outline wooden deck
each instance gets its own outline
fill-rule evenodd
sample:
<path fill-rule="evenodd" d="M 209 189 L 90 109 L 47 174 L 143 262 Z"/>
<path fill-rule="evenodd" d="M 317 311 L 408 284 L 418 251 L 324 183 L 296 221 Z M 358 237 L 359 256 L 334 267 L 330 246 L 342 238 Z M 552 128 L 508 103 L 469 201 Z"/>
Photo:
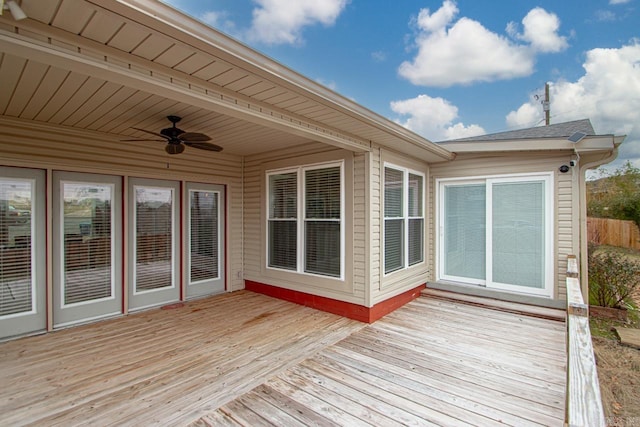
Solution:
<path fill-rule="evenodd" d="M 40 336 L 0 344 L 0 425 L 153 425 L 364 425 L 562 425 L 564 417 L 565 358 L 564 323 L 493 310 L 424 296 L 370 326 L 250 292 L 238 292 L 190 303 L 173 310 L 156 310 Z"/>

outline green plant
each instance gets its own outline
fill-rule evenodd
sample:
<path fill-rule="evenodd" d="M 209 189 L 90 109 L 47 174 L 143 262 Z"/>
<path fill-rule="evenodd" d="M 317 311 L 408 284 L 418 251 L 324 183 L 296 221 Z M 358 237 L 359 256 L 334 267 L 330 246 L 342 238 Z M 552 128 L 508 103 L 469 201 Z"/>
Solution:
<path fill-rule="evenodd" d="M 632 297 L 635 291 L 640 289 L 640 263 L 618 252 L 612 251 L 597 251 L 597 246 L 590 245 L 588 253 L 589 299 L 590 304 L 606 307 L 618 308 L 637 309 Z"/>
<path fill-rule="evenodd" d="M 611 173 L 600 169 L 600 174 L 601 178 L 588 184 L 587 205 L 588 216 L 634 221 L 640 228 L 640 168 L 634 166 L 628 161 Z"/>

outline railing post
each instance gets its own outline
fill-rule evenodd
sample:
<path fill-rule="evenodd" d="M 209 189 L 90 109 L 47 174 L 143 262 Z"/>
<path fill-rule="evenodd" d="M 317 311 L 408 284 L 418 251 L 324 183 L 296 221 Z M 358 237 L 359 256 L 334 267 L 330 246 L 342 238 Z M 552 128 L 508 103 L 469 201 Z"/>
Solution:
<path fill-rule="evenodd" d="M 589 325 L 588 306 L 584 301 L 581 290 L 576 256 L 570 255 L 568 259 L 566 280 L 567 294 L 567 368 L 566 409 L 565 424 L 571 427 L 606 427 L 602 404 L 599 384 Z"/>

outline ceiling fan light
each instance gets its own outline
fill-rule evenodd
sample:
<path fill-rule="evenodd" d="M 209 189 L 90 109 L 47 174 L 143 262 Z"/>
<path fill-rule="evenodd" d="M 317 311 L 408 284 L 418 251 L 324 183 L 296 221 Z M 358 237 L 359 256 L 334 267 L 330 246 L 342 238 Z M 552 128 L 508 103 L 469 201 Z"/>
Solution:
<path fill-rule="evenodd" d="M 168 143 L 165 147 L 165 151 L 169 154 L 171 155 L 175 154 L 179 154 L 183 152 L 185 150 L 185 146 L 181 144 Z"/>

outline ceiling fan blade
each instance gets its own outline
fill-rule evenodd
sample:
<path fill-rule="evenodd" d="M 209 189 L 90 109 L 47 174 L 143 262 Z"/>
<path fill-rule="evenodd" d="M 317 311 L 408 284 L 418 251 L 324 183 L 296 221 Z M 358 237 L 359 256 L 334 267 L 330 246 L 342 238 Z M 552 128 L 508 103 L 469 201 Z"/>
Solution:
<path fill-rule="evenodd" d="M 163 140 L 170 140 L 171 138 L 160 133 L 158 133 L 140 128 L 132 127 L 132 129 L 133 129 L 147 133 L 158 137 L 163 138 Z"/>
<path fill-rule="evenodd" d="M 203 142 L 199 142 L 183 141 L 184 144 L 190 147 L 196 148 L 198 149 L 216 152 L 219 152 L 223 150 L 223 148 L 217 145 L 211 143 Z"/>
<path fill-rule="evenodd" d="M 201 133 L 188 132 L 178 135 L 179 139 L 185 142 L 201 142 L 210 141 L 211 139 L 210 137 Z"/>

